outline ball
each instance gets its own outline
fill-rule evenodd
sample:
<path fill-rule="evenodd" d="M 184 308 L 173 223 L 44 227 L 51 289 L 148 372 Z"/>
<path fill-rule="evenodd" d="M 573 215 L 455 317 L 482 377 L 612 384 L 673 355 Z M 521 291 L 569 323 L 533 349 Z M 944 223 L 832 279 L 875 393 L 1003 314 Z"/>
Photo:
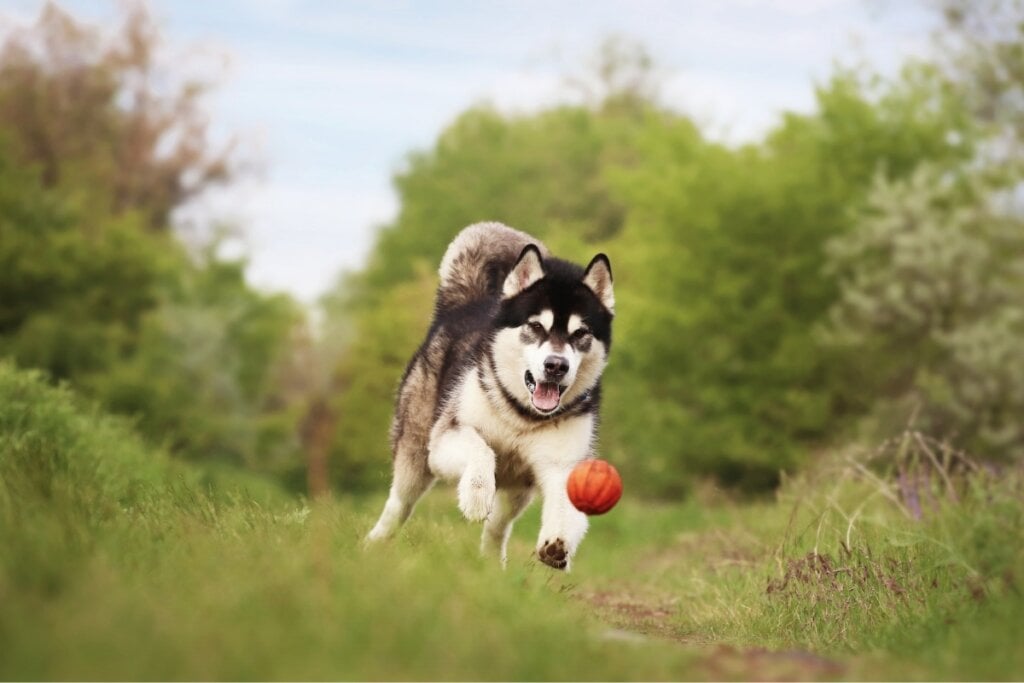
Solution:
<path fill-rule="evenodd" d="M 614 507 L 621 497 L 623 489 L 622 481 L 616 469 L 606 461 L 595 459 L 581 461 L 572 471 L 567 482 L 567 491 L 571 502 L 579 510 L 588 515 L 598 515 L 606 513 Z"/>

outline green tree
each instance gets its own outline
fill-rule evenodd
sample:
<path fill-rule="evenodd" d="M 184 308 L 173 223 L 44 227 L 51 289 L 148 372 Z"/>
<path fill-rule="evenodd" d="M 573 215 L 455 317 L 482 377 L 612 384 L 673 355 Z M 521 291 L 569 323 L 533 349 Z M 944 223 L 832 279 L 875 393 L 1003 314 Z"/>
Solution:
<path fill-rule="evenodd" d="M 1024 457 L 1024 352 L 1019 341 L 1024 328 L 1024 222 L 1000 203 L 980 171 L 964 176 L 922 165 L 910 178 L 895 182 L 878 179 L 856 230 L 829 243 L 829 264 L 842 283 L 842 295 L 832 308 L 827 339 L 857 357 L 862 389 L 876 396 L 874 415 L 882 430 L 890 433 L 912 419 L 916 427 L 967 446 L 980 455 L 1007 459 Z"/>
<path fill-rule="evenodd" d="M 810 115 L 788 115 L 763 143 L 732 149 L 705 142 L 686 120 L 648 119 L 639 138 L 638 162 L 615 171 L 617 196 L 630 212 L 625 229 L 607 248 L 618 257 L 616 274 L 626 285 L 620 288 L 619 354 L 610 368 L 607 442 L 616 456 L 629 462 L 631 448 L 642 452 L 645 465 L 663 473 L 657 479 L 667 494 L 686 481 L 685 472 L 712 475 L 725 483 L 754 491 L 775 485 L 780 470 L 793 468 L 810 445 L 826 441 L 846 416 L 864 408 L 844 389 L 850 379 L 832 349 L 823 348 L 810 332 L 839 294 L 836 279 L 822 269 L 827 241 L 852 229 L 851 209 L 863 202 L 875 173 L 901 178 L 923 160 L 950 163 L 970 156 L 970 130 L 962 108 L 933 70 L 911 69 L 893 82 L 866 79 L 844 70 L 818 90 L 818 111 Z M 643 404 L 646 395 L 648 409 L 638 412 L 631 407 Z"/>
<path fill-rule="evenodd" d="M 467 223 L 494 218 L 536 234 L 561 255 L 583 261 L 599 250 L 611 254 L 617 281 L 616 341 L 608 371 L 600 450 L 646 491 L 675 496 L 699 475 L 747 490 L 763 490 L 776 484 L 780 470 L 795 468 L 806 450 L 827 439 L 845 418 L 866 410 L 869 398 L 846 391 L 849 374 L 834 348 L 822 345 L 812 332 L 839 295 L 837 278 L 823 269 L 826 243 L 854 227 L 852 208 L 864 203 L 875 174 L 903 178 L 924 160 L 949 165 L 970 156 L 973 133 L 963 107 L 935 70 L 916 68 L 889 82 L 842 71 L 818 90 L 819 110 L 812 115 L 790 115 L 760 143 L 733 149 L 707 140 L 689 119 L 664 107 L 635 73 L 651 66 L 633 52 L 622 79 L 610 67 L 597 76 L 613 83 L 599 99 L 525 116 L 506 116 L 487 108 L 470 109 L 442 133 L 432 150 L 415 154 L 395 182 L 402 203 L 398 219 L 382 231 L 366 270 L 346 280 L 333 317 L 350 325 L 354 344 L 343 364 L 336 460 L 341 469 L 378 462 L 373 476 L 357 478 L 362 482 L 385 479 L 387 423 L 394 386 L 425 329 L 434 268 L 449 240 Z"/>
<path fill-rule="evenodd" d="M 159 36 L 142 5 L 129 6 L 122 28 L 109 39 L 50 4 L 34 25 L 13 31 L 0 48 L 0 355 L 12 357 L 19 365 L 44 369 L 56 380 L 66 380 L 110 410 L 134 416 L 142 433 L 180 455 L 198 460 L 242 465 L 293 478 L 300 463 L 296 430 L 305 399 L 288 385 L 294 334 L 304 323 L 300 308 L 287 297 L 256 292 L 244 281 L 245 262 L 215 258 L 217 244 L 186 250 L 171 229 L 171 213 L 209 186 L 227 180 L 235 166 L 227 150 L 217 150 L 208 140 L 201 85 L 181 79 L 157 60 Z"/>
<path fill-rule="evenodd" d="M 1021 160 L 1024 113 L 1021 102 L 1024 67 L 1024 5 L 1014 0 L 973 3 L 952 1 L 941 3 L 947 28 L 938 38 L 938 57 L 928 73 L 942 77 L 945 90 L 960 102 L 968 124 L 950 131 L 952 140 L 968 129 L 974 141 L 954 163 L 923 165 L 901 180 L 878 176 L 866 206 L 855 215 L 856 229 L 828 244 L 829 268 L 841 281 L 841 297 L 833 306 L 823 335 L 857 373 L 855 392 L 869 408 L 868 434 L 888 433 L 907 423 L 955 442 L 989 458 L 1018 459 L 1024 456 L 1021 383 L 1024 360 L 1018 341 L 1024 309 L 1024 233 L 1017 195 L 1024 170 Z"/>
<path fill-rule="evenodd" d="M 54 191 L 41 187 L 35 170 L 14 162 L 6 144 L 0 144 L 0 352 L 15 356 L 22 364 L 46 368 L 58 379 L 79 378 L 102 371 L 132 350 L 143 314 L 156 305 L 162 288 L 185 263 L 183 251 L 167 235 L 146 235 L 131 216 L 91 220 L 83 218 L 73 202 Z"/>

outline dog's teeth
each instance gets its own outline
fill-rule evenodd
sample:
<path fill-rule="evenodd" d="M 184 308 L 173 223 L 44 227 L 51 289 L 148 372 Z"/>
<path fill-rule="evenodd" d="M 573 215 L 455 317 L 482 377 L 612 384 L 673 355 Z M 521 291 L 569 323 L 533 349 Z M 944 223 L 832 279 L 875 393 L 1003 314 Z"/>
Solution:
<path fill-rule="evenodd" d="M 531 373 L 527 372 L 524 377 L 525 384 L 530 392 L 532 393 L 535 389 L 537 385 Z"/>

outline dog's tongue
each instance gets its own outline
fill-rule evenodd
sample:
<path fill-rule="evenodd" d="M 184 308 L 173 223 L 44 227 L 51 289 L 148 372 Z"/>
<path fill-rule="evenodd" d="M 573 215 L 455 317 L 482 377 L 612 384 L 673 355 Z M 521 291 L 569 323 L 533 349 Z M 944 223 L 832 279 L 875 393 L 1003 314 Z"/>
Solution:
<path fill-rule="evenodd" d="M 549 411 L 557 407 L 559 402 L 559 392 L 557 384 L 552 382 L 538 382 L 532 395 L 532 399 L 534 406 L 540 410 Z"/>

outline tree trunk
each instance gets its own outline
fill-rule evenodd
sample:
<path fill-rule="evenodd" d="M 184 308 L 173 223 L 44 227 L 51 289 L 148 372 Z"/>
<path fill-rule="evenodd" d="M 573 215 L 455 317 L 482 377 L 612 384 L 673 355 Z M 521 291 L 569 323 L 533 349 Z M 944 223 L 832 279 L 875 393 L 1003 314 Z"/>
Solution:
<path fill-rule="evenodd" d="M 302 433 L 303 447 L 307 456 L 307 487 L 310 498 L 317 499 L 329 494 L 328 468 L 328 457 L 335 427 L 335 417 L 325 397 L 319 396 L 312 403 L 303 424 Z"/>

